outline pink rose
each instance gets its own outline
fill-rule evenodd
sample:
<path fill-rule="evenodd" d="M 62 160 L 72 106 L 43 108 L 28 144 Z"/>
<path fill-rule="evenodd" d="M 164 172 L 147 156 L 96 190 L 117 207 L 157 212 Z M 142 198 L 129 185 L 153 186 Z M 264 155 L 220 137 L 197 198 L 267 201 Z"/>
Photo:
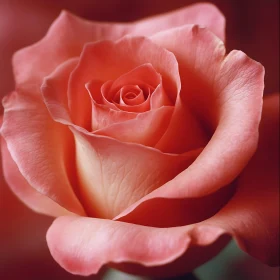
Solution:
<path fill-rule="evenodd" d="M 12 190 L 35 211 L 58 217 L 49 230 L 47 239 L 52 255 L 60 265 L 71 273 L 85 275 L 96 273 L 105 263 L 129 272 L 154 275 L 173 275 L 190 271 L 218 253 L 232 235 L 244 250 L 267 263 L 276 264 L 275 242 L 277 229 L 275 225 L 277 220 L 275 196 L 277 189 L 271 186 L 271 195 L 264 196 L 261 184 L 253 185 L 245 181 L 253 178 L 248 175 L 235 180 L 253 155 L 258 142 L 258 126 L 261 114 L 264 68 L 240 51 L 233 51 L 226 56 L 224 44 L 224 18 L 216 8 L 209 4 L 198 4 L 172 13 L 129 24 L 111 24 L 86 21 L 65 12 L 55 21 L 45 38 L 36 44 L 15 53 L 13 64 L 17 89 L 3 100 L 4 114 L 1 130 L 4 175 Z M 264 200 L 261 205 L 255 203 L 261 196 Z"/>

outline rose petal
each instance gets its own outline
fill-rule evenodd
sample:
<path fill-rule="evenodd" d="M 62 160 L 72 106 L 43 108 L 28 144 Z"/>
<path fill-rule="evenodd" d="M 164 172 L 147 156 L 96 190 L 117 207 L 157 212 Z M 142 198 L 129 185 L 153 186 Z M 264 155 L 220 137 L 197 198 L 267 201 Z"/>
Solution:
<path fill-rule="evenodd" d="M 171 51 L 176 57 L 178 61 L 182 86 L 181 95 L 183 102 L 187 104 L 201 119 L 205 115 L 209 123 L 209 120 L 214 127 L 217 121 L 216 116 L 212 111 L 216 109 L 215 98 L 218 95 L 223 93 L 215 91 L 214 84 L 219 78 L 220 70 L 222 64 L 225 58 L 225 47 L 222 41 L 215 36 L 207 29 L 201 28 L 195 25 L 188 25 L 183 27 L 161 32 L 151 37 L 151 40 L 157 44 Z M 226 78 L 229 77 L 230 73 L 224 73 Z"/>
<path fill-rule="evenodd" d="M 118 111 L 107 107 L 107 106 L 97 104 L 93 102 L 92 103 L 92 131 L 97 131 L 97 130 L 105 128 L 111 125 L 116 123 L 120 123 L 133 119 L 137 117 L 138 113 L 122 111 Z"/>
<path fill-rule="evenodd" d="M 105 82 L 110 80 L 114 80 L 140 66 L 144 64 L 150 63 L 153 67 L 162 77 L 163 86 L 171 100 L 176 100 L 177 95 L 180 90 L 180 80 L 177 62 L 173 54 L 151 42 L 148 38 L 126 36 L 117 42 L 109 41 L 103 41 L 86 45 L 81 55 L 80 61 L 77 67 L 70 76 L 68 97 L 69 101 L 69 106 L 74 123 L 82 127 L 87 127 L 90 122 L 90 98 L 86 89 L 85 84 L 92 80 L 99 80 Z"/>
<path fill-rule="evenodd" d="M 79 56 L 85 43 L 106 39 L 116 40 L 127 34 L 127 27 L 122 24 L 114 24 L 92 22 L 78 17 L 66 11 L 62 11 L 58 18 L 54 21 L 47 34 L 42 40 L 35 44 L 18 51 L 14 56 L 13 61 L 13 65 L 16 83 L 18 85 L 26 83 L 41 83 L 44 77 L 50 74 L 58 65 L 71 58 Z"/>
<path fill-rule="evenodd" d="M 143 103 L 145 100 L 145 92 L 137 85 L 126 85 L 128 86 L 124 86 L 120 91 L 120 105 L 135 106 L 136 106 Z"/>
<path fill-rule="evenodd" d="M 169 106 L 174 104 L 174 102 L 172 103 L 165 91 L 162 84 L 159 84 L 156 88 L 151 95 L 150 101 L 151 109 L 159 108 L 163 106 Z"/>
<path fill-rule="evenodd" d="M 208 143 L 210 137 L 208 132 L 196 117 L 191 111 L 187 104 L 183 104 L 182 100 L 180 95 L 175 104 L 174 112 L 169 122 L 165 132 L 156 144 L 155 148 L 167 153 L 176 153 L 180 154 L 191 150 L 203 147 Z M 176 138 L 176 141 L 173 139 Z"/>
<path fill-rule="evenodd" d="M 279 159 L 277 149 L 279 153 L 279 96 L 274 95 L 265 100 L 260 133 L 260 142 L 258 150 L 242 174 L 238 182 L 238 190 L 234 197 L 221 211 L 211 218 L 200 223 L 187 226 L 161 229 L 99 219 L 66 217 L 58 218 L 49 229 L 47 236 L 48 245 L 53 256 L 60 265 L 70 272 L 75 274 L 88 275 L 95 273 L 104 265 L 110 263 L 118 264 L 118 268 L 135 273 L 162 275 L 177 274 L 193 270 L 197 266 L 216 254 L 223 244 L 223 235 L 230 234 L 236 239 L 241 248 L 258 259 L 271 265 L 279 265 L 279 190 L 278 185 Z M 136 266 L 130 263 L 136 263 L 144 265 L 145 267 Z M 148 268 L 153 266 L 158 266 L 158 268 Z M 169 264 L 164 268 L 163 264 Z"/>
<path fill-rule="evenodd" d="M 61 63 L 73 57 L 79 56 L 85 43 L 90 42 L 107 39 L 116 40 L 127 34 L 143 35 L 148 36 L 163 30 L 187 24 L 199 24 L 207 27 L 223 40 L 224 38 L 225 21 L 224 17 L 221 13 L 214 5 L 205 3 L 203 4 L 197 4 L 166 14 L 134 22 L 129 24 L 111 23 L 104 23 L 94 22 L 82 19 L 67 12 L 63 11 L 50 28 L 46 36 L 39 42 L 31 46 L 18 51 L 15 55 L 13 61 L 15 75 L 15 79 L 17 84 L 41 82 L 44 77 L 48 75 Z"/>
<path fill-rule="evenodd" d="M 114 139 L 103 136 L 94 135 L 83 130 L 78 127 L 72 126 L 71 129 L 74 133 L 76 145 L 76 156 L 77 168 L 81 197 L 88 213 L 94 217 L 99 217 L 112 218 L 131 204 L 171 179 L 191 164 L 200 151 L 194 151 L 181 155 L 164 154 L 157 150 L 137 144 L 120 142 Z"/>
<path fill-rule="evenodd" d="M 112 84 L 112 81 L 108 81 L 101 87 L 101 91 L 103 99 L 103 104 L 104 104 L 109 108 L 122 111 L 138 113 L 145 112 L 149 110 L 150 110 L 150 92 L 147 97 L 147 98 L 143 103 L 135 105 L 136 106 L 127 106 L 126 104 L 122 104 L 119 102 L 112 102 L 108 100 L 107 96 L 110 97 L 110 92 Z M 123 88 L 122 88 L 119 93 L 119 98 L 121 98 L 121 92 Z M 142 85 L 147 87 L 149 86 L 147 85 Z M 111 94 L 113 93 L 114 95 L 114 90 Z M 128 86 L 123 86 L 126 87 Z"/>
<path fill-rule="evenodd" d="M 173 119 L 170 123 L 170 128 L 158 144 L 158 148 L 167 152 L 179 152 L 189 148 L 186 143 L 191 146 L 195 145 L 200 140 L 205 144 L 217 126 L 217 122 L 219 109 L 215 102 L 217 98 L 216 96 L 218 92 L 214 92 L 213 87 L 217 73 L 219 73 L 225 54 L 225 48 L 222 41 L 221 41 L 209 31 L 192 25 L 182 27 L 159 33 L 151 37 L 154 42 L 174 53 L 179 63 L 179 68 L 182 87 L 180 95 L 181 100 L 178 100 L 178 104 Z M 180 135 L 179 142 L 175 144 L 169 139 L 178 134 Z M 181 119 L 186 121 L 177 121 Z"/>
<path fill-rule="evenodd" d="M 162 229 L 142 226 L 107 220 L 88 218 L 82 218 L 62 217 L 56 219 L 48 231 L 47 236 L 47 240 L 49 248 L 53 257 L 63 268 L 72 273 L 87 276 L 91 274 L 96 274 L 103 265 L 108 264 L 118 264 L 117 268 L 121 268 L 132 273 L 160 276 L 170 276 L 179 275 L 183 273 L 189 272 L 215 255 L 227 243 L 228 239 L 222 236 L 223 232 L 221 229 L 208 226 L 192 226 Z M 139 267 L 135 269 L 135 264 L 140 264 L 146 267 Z M 170 266 L 162 267 L 165 265 L 171 263 Z M 181 257 L 179 262 L 175 260 Z"/>
<path fill-rule="evenodd" d="M 50 75 L 44 78 L 43 83 L 41 87 L 41 91 L 43 98 L 48 110 L 50 113 L 53 119 L 59 122 L 63 123 L 67 120 L 68 122 L 72 122 L 71 117 L 69 112 L 67 94 L 68 84 L 68 80 L 71 73 L 75 68 L 78 64 L 79 58 L 72 58 L 59 65 Z"/>
<path fill-rule="evenodd" d="M 96 131 L 93 133 L 99 135 L 108 136 L 117 139 L 123 142 L 136 143 L 141 144 L 145 146 L 152 147 L 156 144 L 163 134 L 168 126 L 172 115 L 174 110 L 172 106 L 165 106 L 158 109 L 138 114 L 136 118 L 122 122 L 116 123 Z"/>
<path fill-rule="evenodd" d="M 139 205 L 130 207 L 112 220 L 141 225 L 165 228 L 166 227 L 171 227 L 182 226 L 200 222 L 209 218 L 214 215 L 219 211 L 227 204 L 234 194 L 236 189 L 236 184 L 234 183 L 220 189 L 216 192 L 205 196 L 192 198 L 193 197 L 185 197 L 180 199 L 164 198 L 158 197 L 148 200 L 143 199 L 143 200 Z"/>
<path fill-rule="evenodd" d="M 198 3 L 186 7 L 182 9 L 180 9 L 161 15 L 155 16 L 135 22 L 130 33 L 137 35 L 141 35 L 150 36 L 159 32 L 173 28 L 178 27 L 189 24 L 196 24 L 201 26 L 206 27 L 222 40 L 225 41 L 225 18 L 222 14 L 217 7 L 210 3 Z"/>
<path fill-rule="evenodd" d="M 217 125 L 217 106 L 215 103 L 217 92 L 213 92 L 213 85 L 215 81 L 217 73 L 220 73 L 221 64 L 224 58 L 225 50 L 223 43 L 209 31 L 195 26 L 190 25 L 179 28 L 159 33 L 151 37 L 154 42 L 166 48 L 174 53 L 179 63 L 180 74 L 182 85 L 182 89 L 180 95 L 181 100 L 177 101 L 175 113 L 168 129 L 163 137 L 159 142 L 156 147 L 166 152 L 183 152 L 197 145 L 205 145 L 211 136 L 211 134 Z M 174 146 L 174 142 L 170 140 L 174 135 L 178 135 L 179 140 Z"/>
<path fill-rule="evenodd" d="M 113 124 L 120 123 L 130 120 L 135 119 L 139 114 L 135 112 L 129 112 L 120 110 L 112 103 L 113 107 L 107 105 L 99 104 L 91 97 L 92 105 L 92 131 L 105 128 Z M 167 97 L 161 85 L 159 85 L 154 91 L 150 99 L 151 104 L 151 108 L 154 109 L 159 108 L 163 106 L 167 106 L 172 105 L 170 101 Z M 102 84 L 102 82 L 98 81 L 92 81 L 86 85 L 87 89 L 92 93 L 95 92 L 99 92 Z M 99 103 L 103 103 L 100 100 Z"/>
<path fill-rule="evenodd" d="M 149 85 L 154 88 L 156 88 L 162 81 L 161 75 L 156 71 L 151 63 L 145 63 L 133 69 L 127 73 L 126 71 L 122 76 L 119 77 L 111 84 L 110 91 L 114 92 L 117 91 L 126 85 Z"/>
<path fill-rule="evenodd" d="M 111 95 L 118 91 L 123 87 L 127 85 L 138 85 L 141 89 L 150 88 L 151 96 L 151 108 L 158 108 L 165 105 L 170 105 L 172 104 L 163 89 L 162 84 L 162 79 L 160 74 L 156 72 L 152 65 L 148 63 L 139 66 L 129 72 L 124 74 L 118 78 L 114 81 L 105 83 L 104 86 L 108 84 L 104 90 L 103 88 L 104 94 Z M 123 106 L 114 106 L 118 108 L 123 109 Z M 131 108 L 131 112 L 133 110 L 136 112 L 135 108 Z M 150 100 L 150 97 L 146 98 Z"/>
<path fill-rule="evenodd" d="M 12 158 L 18 167 L 20 172 L 29 184 L 40 193 L 50 198 L 69 211 L 82 215 L 85 214 L 83 209 L 72 187 L 75 177 L 73 167 L 71 164 L 73 155 L 69 151 L 73 150 L 73 139 L 71 133 L 67 127 L 53 121 L 50 117 L 45 106 L 41 100 L 37 98 L 39 89 L 35 87 L 19 91 L 15 92 L 3 99 L 4 113 L 3 124 L 1 128 L 1 134 L 5 141 Z M 3 165 L 7 164 L 4 161 Z"/>
<path fill-rule="evenodd" d="M 30 186 L 20 172 L 17 166 L 11 157 L 6 144 L 3 138 L 1 136 L 1 147 L 2 159 L 4 163 L 3 168 L 4 176 L 6 181 L 9 185 L 12 190 L 17 196 L 20 199 L 29 207 L 36 212 L 56 217 L 64 215 L 69 215 L 73 214 L 69 212 L 54 201 L 47 197 L 48 196 L 43 195 Z"/>

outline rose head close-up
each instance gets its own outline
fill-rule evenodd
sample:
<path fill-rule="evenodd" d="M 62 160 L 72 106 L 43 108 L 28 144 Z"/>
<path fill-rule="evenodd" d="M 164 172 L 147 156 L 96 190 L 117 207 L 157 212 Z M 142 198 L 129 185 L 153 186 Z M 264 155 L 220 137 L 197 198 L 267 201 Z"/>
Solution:
<path fill-rule="evenodd" d="M 263 186 L 264 179 L 251 179 L 248 163 L 256 151 L 262 110 L 264 82 L 264 67 L 241 51 L 234 50 L 227 53 L 225 47 L 225 18 L 214 5 L 197 4 L 169 13 L 129 23 L 107 23 L 88 21 L 63 10 L 41 41 L 16 52 L 13 58 L 15 89 L 3 99 L 4 112 L 1 128 L 3 169 L 5 180 L 16 195 L 34 211 L 57 218 L 48 230 L 47 241 L 52 256 L 62 267 L 71 273 L 85 276 L 98 273 L 102 266 L 107 265 L 130 273 L 163 277 L 178 275 L 189 272 L 218 254 L 233 236 L 241 249 L 263 262 L 272 265 L 278 265 L 279 220 L 277 195 L 278 191 L 274 184 Z"/>

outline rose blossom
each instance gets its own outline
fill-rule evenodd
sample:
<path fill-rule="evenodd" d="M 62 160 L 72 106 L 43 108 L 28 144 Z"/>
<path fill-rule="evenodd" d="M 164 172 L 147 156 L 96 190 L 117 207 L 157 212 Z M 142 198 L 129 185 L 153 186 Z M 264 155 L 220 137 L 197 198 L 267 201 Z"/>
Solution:
<path fill-rule="evenodd" d="M 260 218 L 266 219 L 264 227 L 251 234 L 259 222 L 254 215 L 247 193 L 235 179 L 247 164 L 256 149 L 262 103 L 263 81 L 263 67 L 238 50 L 225 55 L 224 38 L 224 18 L 214 6 L 207 4 L 200 4 L 169 14 L 129 24 L 113 24 L 88 22 L 63 11 L 42 41 L 15 54 L 13 61 L 16 84 L 16 90 L 4 99 L 4 115 L 2 128 L 4 173 L 7 181 L 15 193 L 35 211 L 54 216 L 69 216 L 58 218 L 50 228 L 47 238 L 52 255 L 64 268 L 73 273 L 84 275 L 96 273 L 102 265 L 110 263 L 126 271 L 156 275 L 179 274 L 191 270 L 215 255 L 228 242 L 228 235 L 234 236 L 242 248 L 263 261 L 275 264 L 274 252 L 267 237 L 263 233 L 263 228 L 275 235 L 276 229 L 269 224 L 275 222 L 272 210 Z"/>

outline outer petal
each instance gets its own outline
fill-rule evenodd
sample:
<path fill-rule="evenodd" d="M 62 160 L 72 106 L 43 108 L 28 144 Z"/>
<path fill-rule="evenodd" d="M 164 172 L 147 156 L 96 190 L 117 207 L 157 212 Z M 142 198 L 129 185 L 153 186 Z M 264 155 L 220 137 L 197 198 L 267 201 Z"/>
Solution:
<path fill-rule="evenodd" d="M 264 109 L 259 147 L 256 153 L 242 174 L 238 182 L 238 190 L 234 197 L 221 211 L 211 218 L 200 223 L 182 227 L 168 228 L 161 229 L 111 221 L 86 218 L 61 217 L 56 220 L 48 231 L 47 237 L 48 245 L 53 256 L 59 264 L 67 270 L 75 274 L 88 275 L 97 272 L 102 265 L 109 263 L 124 263 L 117 266 L 126 271 L 151 275 L 158 275 L 179 274 L 193 269 L 210 257 L 215 255 L 224 244 L 227 233 L 232 235 L 237 241 L 241 248 L 260 260 L 273 265 L 279 264 L 279 193 L 278 183 L 279 161 L 277 150 L 279 153 L 279 95 L 268 97 L 264 105 Z M 130 263 L 137 263 L 146 266 L 142 267 Z"/>
<path fill-rule="evenodd" d="M 145 19 L 138 22 L 135 22 L 131 30 L 132 35 L 133 34 L 149 36 L 159 32 L 173 28 L 178 27 L 189 24 L 196 24 L 201 26 L 206 27 L 222 40 L 225 41 L 225 18 L 221 12 L 219 11 L 217 7 L 210 3 L 197 3 L 175 11 Z"/>
<path fill-rule="evenodd" d="M 170 276 L 179 275 L 183 273 L 189 272 L 212 257 L 219 252 L 228 241 L 227 236 L 222 236 L 223 230 L 214 227 L 194 226 L 171 228 L 162 228 L 162 229 L 106 220 L 87 218 L 81 218 L 61 217 L 54 221 L 47 234 L 47 242 L 52 255 L 55 259 L 63 268 L 72 273 L 86 276 L 92 274 L 96 274 L 102 266 L 106 264 L 117 265 L 117 268 L 127 271 L 131 273 L 153 276 Z M 162 266 L 170 263 L 170 265 L 163 267 Z"/>
<path fill-rule="evenodd" d="M 47 196 L 69 211 L 82 215 L 85 214 L 83 209 L 72 187 L 75 186 L 75 175 L 72 164 L 73 150 L 73 140 L 70 130 L 62 125 L 53 121 L 50 117 L 43 102 L 37 98 L 38 94 L 38 90 L 35 86 L 34 88 L 24 90 L 19 93 L 15 92 L 3 99 L 4 113 L 3 124 L 1 128 L 1 132 L 2 136 L 6 142 L 12 158 L 18 167 L 20 172 L 29 184 L 40 193 Z"/>
<path fill-rule="evenodd" d="M 71 215 L 72 213 L 69 212 L 47 196 L 43 195 L 30 186 L 20 172 L 17 166 L 11 157 L 6 144 L 2 137 L 1 146 L 1 150 L 3 163 L 4 175 L 5 179 L 15 194 L 28 206 L 35 211 L 41 213 L 53 216 Z"/>
<path fill-rule="evenodd" d="M 204 94 L 206 100 L 213 100 L 209 105 L 208 112 L 213 124 L 217 123 L 217 127 L 213 136 L 201 154 L 193 164 L 174 179 L 145 197 L 123 213 L 125 215 L 132 211 L 144 201 L 146 205 L 151 200 L 150 208 L 155 204 L 154 199 L 159 198 L 173 199 L 204 196 L 214 192 L 233 181 L 239 174 L 248 162 L 255 150 L 258 138 L 258 126 L 260 119 L 262 101 L 264 69 L 260 64 L 252 60 L 240 51 L 233 51 L 223 58 L 224 49 L 222 43 L 207 30 L 196 28 L 185 27 L 163 34 L 158 34 L 154 40 L 170 49 L 176 56 L 182 71 L 189 73 L 189 68 L 196 69 L 196 77 L 201 77 L 208 73 L 209 79 L 207 87 L 209 91 Z M 187 97 L 194 96 L 194 102 L 190 105 L 185 102 L 184 89 L 187 81 L 182 81 L 183 92 L 181 96 L 185 104 L 194 108 L 196 106 L 195 101 L 202 100 L 203 94 L 197 90 L 197 95 L 187 95 Z M 185 50 L 190 48 L 197 56 L 191 54 Z M 167 36 L 170 40 L 161 40 Z M 200 103 L 201 108 L 199 112 L 205 108 Z M 186 38 L 185 45 L 181 38 Z M 213 56 L 208 58 L 207 54 Z M 191 102 L 191 98 L 186 100 Z M 198 56 L 201 52 L 202 57 Z M 210 72 L 217 73 L 214 75 Z"/>
<path fill-rule="evenodd" d="M 105 39 L 116 40 L 127 34 L 131 34 L 148 36 L 163 30 L 187 24 L 198 24 L 209 27 L 213 32 L 223 40 L 224 38 L 225 21 L 224 17 L 221 13 L 214 5 L 205 3 L 193 5 L 167 14 L 158 16 L 128 24 L 110 23 L 101 23 L 84 20 L 67 12 L 63 11 L 53 24 L 44 38 L 36 44 L 18 51 L 14 57 L 14 68 L 16 83 L 20 84 L 28 82 L 34 83 L 41 82 L 43 78 L 52 72 L 59 64 L 68 59 L 79 55 L 85 43 L 92 42 Z"/>
<path fill-rule="evenodd" d="M 173 119 L 170 123 L 170 127 L 159 142 L 157 148 L 167 152 L 180 152 L 193 147 L 196 143 L 200 141 L 205 144 L 209 141 L 216 126 L 218 117 L 217 113 L 219 109 L 216 103 L 216 93 L 213 89 L 213 85 L 217 75 L 220 71 L 221 65 L 225 55 L 225 48 L 222 42 L 208 30 L 200 28 L 197 26 L 190 25 L 159 33 L 151 37 L 154 42 L 174 53 L 178 62 L 182 87 L 180 94 L 180 100 L 177 101 L 175 113 Z M 180 136 L 176 144 L 171 140 L 175 134 Z M 185 144 L 188 137 L 188 145 Z"/>

